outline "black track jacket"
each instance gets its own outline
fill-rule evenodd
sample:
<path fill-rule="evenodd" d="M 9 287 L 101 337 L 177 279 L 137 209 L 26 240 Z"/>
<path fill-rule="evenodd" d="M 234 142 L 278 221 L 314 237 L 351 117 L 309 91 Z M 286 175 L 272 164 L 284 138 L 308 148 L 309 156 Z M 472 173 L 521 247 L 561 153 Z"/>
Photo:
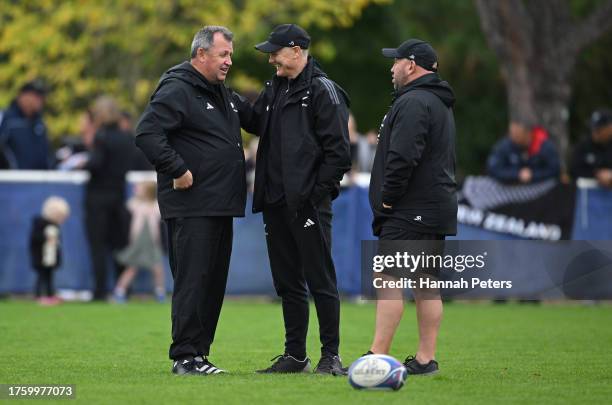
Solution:
<path fill-rule="evenodd" d="M 348 110 L 349 98 L 345 91 L 327 77 L 313 58 L 309 56 L 307 65 L 295 81 L 291 82 L 286 99 L 280 108 L 282 139 L 281 151 L 282 167 L 282 178 L 287 208 L 294 213 L 307 202 L 315 206 L 329 194 L 333 200 L 339 193 L 339 182 L 351 166 L 350 150 L 348 132 Z M 253 213 L 262 211 L 265 199 L 266 164 L 265 160 L 269 149 L 268 140 L 269 123 L 276 92 L 286 90 L 287 80 L 274 76 L 272 80 L 267 82 L 265 87 L 252 107 L 241 97 L 236 95 L 235 100 L 239 105 L 241 125 L 246 130 L 261 137 L 257 153 L 253 203 Z"/>
<path fill-rule="evenodd" d="M 379 235 L 382 226 L 392 226 L 410 229 L 419 232 L 452 235 L 456 234 L 457 210 L 455 171 L 455 126 L 452 108 L 455 98 L 452 90 L 448 83 L 441 81 L 437 74 L 433 73 L 420 77 L 397 91 L 390 109 L 383 119 L 380 129 L 378 143 L 370 181 L 369 198 L 374 215 L 373 230 L 375 235 Z M 393 207 L 391 209 L 383 209 L 382 202 Z"/>
<path fill-rule="evenodd" d="M 163 218 L 207 216 L 243 216 L 246 203 L 246 182 L 245 165 L 238 112 L 234 105 L 230 91 L 223 84 L 216 87 L 208 82 L 188 61 L 167 70 L 161 79 L 136 128 L 136 143 L 156 169 L 158 173 L 158 197 L 160 209 Z M 186 190 L 173 190 L 173 179 L 182 176 L 189 169 L 193 176 L 193 186 Z"/>

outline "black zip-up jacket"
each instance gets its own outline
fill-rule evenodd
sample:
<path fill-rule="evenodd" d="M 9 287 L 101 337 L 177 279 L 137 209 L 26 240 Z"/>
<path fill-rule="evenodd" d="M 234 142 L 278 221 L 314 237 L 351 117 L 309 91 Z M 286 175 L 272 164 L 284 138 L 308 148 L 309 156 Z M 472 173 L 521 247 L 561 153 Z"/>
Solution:
<path fill-rule="evenodd" d="M 284 78 L 276 76 L 266 83 L 265 87 L 252 107 L 245 99 L 235 94 L 235 101 L 239 105 L 241 125 L 247 131 L 260 136 L 259 148 L 257 152 L 253 204 L 253 212 L 261 212 L 265 204 L 266 160 L 268 154 L 271 108 L 277 92 L 289 89 L 287 96 L 280 107 L 280 129 L 282 133 L 281 155 L 282 179 L 286 203 L 290 212 L 295 212 L 307 203 L 316 206 L 328 194 L 333 200 L 339 193 L 339 182 L 351 166 L 350 150 L 348 132 L 348 110 L 349 98 L 345 91 L 327 77 L 313 58 L 309 56 L 307 64 L 301 74 L 293 81 L 289 82 Z"/>
<path fill-rule="evenodd" d="M 612 169 L 612 142 L 603 143 L 595 143 L 592 139 L 591 135 L 588 135 L 575 146 L 572 158 L 571 170 L 571 174 L 574 179 L 581 177 L 592 178 L 596 177 L 596 172 L 601 169 Z"/>
<path fill-rule="evenodd" d="M 170 69 L 163 75 L 137 126 L 136 133 L 136 143 L 158 172 L 158 199 L 162 218 L 209 216 L 243 216 L 246 203 L 246 183 L 245 164 L 238 112 L 232 100 L 230 92 L 224 85 L 212 85 L 187 61 Z M 173 180 L 183 175 L 189 169 L 193 176 L 193 186 L 185 190 L 173 190 Z"/>
<path fill-rule="evenodd" d="M 370 181 L 369 198 L 374 215 L 373 230 L 375 235 L 379 235 L 382 226 L 396 226 L 424 233 L 456 235 L 457 209 L 455 170 L 455 126 L 452 107 L 455 101 L 454 93 L 448 83 L 441 81 L 437 74 L 433 73 L 418 78 L 396 92 L 390 109 L 383 119 L 380 129 L 378 143 Z M 382 203 L 393 207 L 385 210 Z"/>

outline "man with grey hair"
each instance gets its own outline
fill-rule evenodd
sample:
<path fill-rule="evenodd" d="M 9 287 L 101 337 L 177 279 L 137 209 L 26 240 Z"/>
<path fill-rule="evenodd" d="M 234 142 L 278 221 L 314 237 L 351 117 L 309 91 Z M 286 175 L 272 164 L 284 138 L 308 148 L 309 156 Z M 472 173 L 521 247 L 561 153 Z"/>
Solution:
<path fill-rule="evenodd" d="M 237 98 L 243 128 L 259 136 L 260 140 L 257 153 L 253 200 L 253 212 L 262 212 L 272 275 L 277 294 L 281 297 L 285 331 L 285 344 L 284 353 L 274 358 L 271 366 L 257 371 L 261 373 L 298 373 L 310 371 L 311 365 L 305 349 L 309 320 L 309 292 L 313 297 L 319 323 L 321 356 L 315 371 L 321 374 L 343 374 L 339 350 L 340 305 L 335 269 L 331 253 L 332 200 L 339 195 L 340 181 L 351 166 L 348 130 L 348 96 L 342 88 L 330 79 L 308 52 L 310 37 L 304 29 L 295 24 L 283 24 L 276 27 L 266 41 L 255 46 L 257 50 L 267 54 L 269 63 L 275 68 L 275 74 L 265 87 L 252 107 Z"/>
<path fill-rule="evenodd" d="M 179 375 L 193 374 L 212 375 L 224 372 L 207 360 L 214 336 L 224 296 L 232 247 L 233 217 L 243 217 L 246 201 L 246 184 L 245 165 L 238 113 L 232 101 L 230 92 L 223 84 L 232 64 L 233 34 L 225 27 L 207 26 L 196 33 L 191 46 L 191 59 L 173 67 L 163 74 L 136 128 L 136 142 L 156 169 L 158 176 L 158 200 L 162 216 L 168 227 L 169 258 L 174 284 L 172 300 L 172 342 L 168 355 L 174 361 L 172 372 Z"/>

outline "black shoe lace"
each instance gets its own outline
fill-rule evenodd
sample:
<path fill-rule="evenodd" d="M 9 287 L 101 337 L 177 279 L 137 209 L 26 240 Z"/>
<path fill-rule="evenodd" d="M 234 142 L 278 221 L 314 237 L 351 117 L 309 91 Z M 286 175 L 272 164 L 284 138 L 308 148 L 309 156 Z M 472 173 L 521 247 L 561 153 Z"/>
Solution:
<path fill-rule="evenodd" d="M 275 362 L 267 370 L 274 371 L 278 370 L 283 359 L 284 360 L 285 359 L 287 355 L 285 354 L 280 354 L 269 360 Z"/>
<path fill-rule="evenodd" d="M 331 370 L 333 367 L 334 360 L 333 356 L 322 356 L 316 369 Z"/>
<path fill-rule="evenodd" d="M 215 367 L 215 368 L 219 369 L 218 367 L 213 364 L 213 363 L 208 360 L 208 358 L 204 358 L 204 363 L 211 367 Z"/>
<path fill-rule="evenodd" d="M 412 356 L 409 356 L 405 359 L 404 364 L 405 365 L 406 365 L 411 362 L 414 361 L 416 361 L 416 357 L 411 355 Z"/>

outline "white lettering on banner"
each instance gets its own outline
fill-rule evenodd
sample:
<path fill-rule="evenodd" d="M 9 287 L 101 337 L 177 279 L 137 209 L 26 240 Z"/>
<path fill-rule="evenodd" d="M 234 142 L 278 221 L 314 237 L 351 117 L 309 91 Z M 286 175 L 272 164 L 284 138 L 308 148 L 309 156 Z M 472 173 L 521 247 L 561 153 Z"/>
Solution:
<path fill-rule="evenodd" d="M 521 219 L 500 214 L 488 212 L 486 217 L 482 225 L 483 229 L 499 232 L 512 234 L 523 238 L 549 240 L 561 240 L 561 228 L 557 225 L 531 221 L 525 225 L 525 222 Z"/>
<path fill-rule="evenodd" d="M 481 227 L 486 230 L 497 232 L 506 233 L 524 238 L 532 239 L 551 240 L 561 240 L 561 226 L 554 224 L 549 224 L 533 221 L 526 223 L 523 219 L 492 212 L 487 212 L 479 209 L 473 208 L 463 204 L 458 205 L 457 219 L 459 223 L 472 226 Z"/>
<path fill-rule="evenodd" d="M 459 204 L 458 209 L 457 218 L 459 222 L 468 225 L 481 226 L 482 222 L 484 218 L 484 213 L 482 210 L 469 207 L 468 205 Z"/>

